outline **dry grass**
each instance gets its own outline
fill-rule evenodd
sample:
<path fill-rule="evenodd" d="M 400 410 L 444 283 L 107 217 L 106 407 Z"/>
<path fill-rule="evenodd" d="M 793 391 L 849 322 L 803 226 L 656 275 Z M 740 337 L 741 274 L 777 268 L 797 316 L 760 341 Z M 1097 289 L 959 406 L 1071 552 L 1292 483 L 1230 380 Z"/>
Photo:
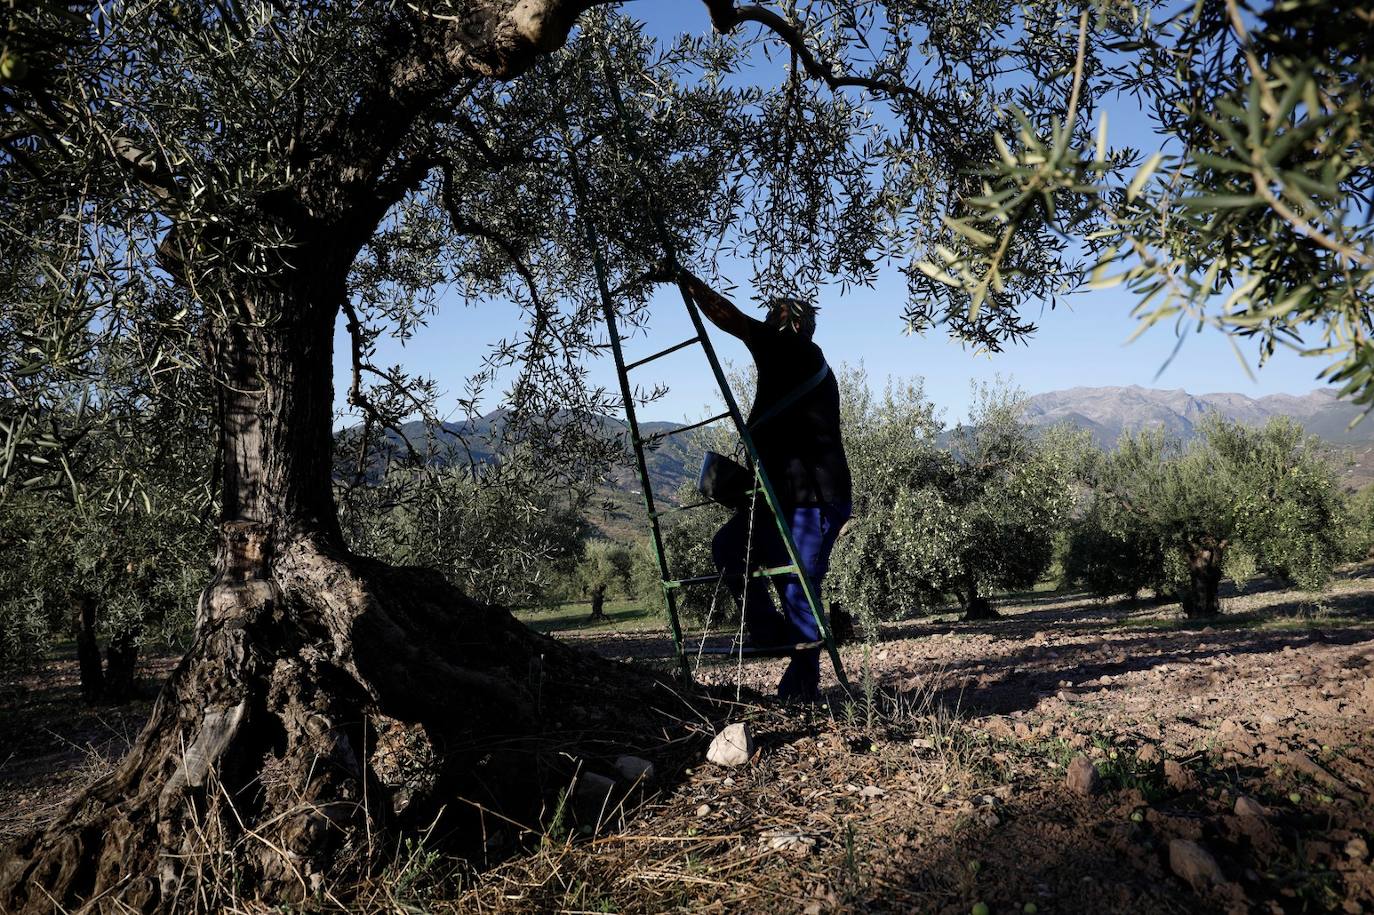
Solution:
<path fill-rule="evenodd" d="M 449 856 L 422 834 L 390 846 L 370 835 L 329 886 L 300 877 L 306 900 L 295 911 L 379 913 L 462 912 L 931 912 L 956 915 L 985 900 L 999 914 L 1035 901 L 1042 912 L 1374 911 L 1374 885 L 1367 862 L 1347 858 L 1345 842 L 1374 840 L 1374 750 L 1358 680 L 1374 674 L 1374 636 L 1369 632 L 1374 580 L 1368 573 L 1340 581 L 1316 611 L 1307 595 L 1269 590 L 1232 597 L 1231 616 L 1199 628 L 1176 622 L 1169 608 L 1105 605 L 1072 595 L 1039 597 L 989 625 L 918 620 L 892 627 L 888 643 L 844 649 L 856 691 L 817 708 L 783 707 L 750 691 L 776 681 L 778 661 L 745 668 L 745 688 L 736 701 L 734 664 L 708 692 L 686 696 L 674 740 L 649 751 L 660 769 L 654 782 L 620 794 L 606 810 L 577 809 L 571 788 L 534 824 L 512 825 L 527 841 L 502 861 L 468 863 Z M 280 912 L 279 904 L 235 883 L 234 857 L 266 848 L 258 834 L 241 832 L 225 854 L 207 830 L 189 869 L 182 911 Z M 1175 837 L 1199 841 L 1216 853 L 1230 883 L 1209 895 L 1196 893 L 1169 872 L 1167 848 Z M 750 721 L 760 746 L 751 764 L 734 770 L 701 763 L 706 743 L 723 721 Z M 1108 788 L 1096 798 L 1077 797 L 1064 788 L 1064 765 L 1079 752 L 1095 757 Z M 1313 786 L 1265 761 L 1301 749 L 1347 787 Z M 1275 811 L 1264 831 L 1250 836 L 1232 811 L 1238 793 L 1257 798 Z M 1158 763 L 1140 763 L 1135 754 L 1147 745 L 1188 771 L 1192 786 L 1173 786 Z"/>

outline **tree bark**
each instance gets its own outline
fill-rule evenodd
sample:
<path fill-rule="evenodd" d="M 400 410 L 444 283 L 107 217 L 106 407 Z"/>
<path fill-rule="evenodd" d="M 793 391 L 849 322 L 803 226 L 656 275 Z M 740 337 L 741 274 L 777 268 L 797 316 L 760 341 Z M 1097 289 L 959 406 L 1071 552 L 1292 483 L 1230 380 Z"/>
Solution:
<path fill-rule="evenodd" d="M 86 703 L 97 703 L 104 695 L 105 689 L 101 656 L 95 631 L 97 606 L 95 598 L 87 593 L 77 597 L 77 632 L 76 641 L 78 665 L 82 697 Z"/>
<path fill-rule="evenodd" d="M 983 621 L 1001 618 L 987 598 L 979 594 L 976 576 L 971 573 L 965 576 L 965 613 L 963 619 L 967 621 Z"/>
<path fill-rule="evenodd" d="M 534 826 L 543 800 L 561 781 L 555 726 L 591 729 L 588 709 L 605 708 L 607 691 L 595 681 L 614 672 L 522 627 L 504 610 L 476 605 L 427 569 L 395 569 L 349 554 L 342 541 L 330 488 L 332 291 L 290 292 L 268 325 L 223 328 L 212 342 L 228 381 L 222 388 L 224 512 L 214 578 L 200 597 L 193 645 L 164 688 L 140 737 L 116 770 L 83 792 L 49 828 L 18 843 L 0 864 L 0 911 L 23 913 L 78 908 L 97 896 L 139 911 L 205 910 L 224 906 L 239 886 L 263 900 L 305 899 L 348 866 L 358 865 L 400 832 L 428 828 L 445 810 L 442 834 L 473 840 L 501 822 L 478 823 L 483 808 Z M 645 718 L 646 695 L 629 688 L 617 717 L 629 721 Z"/>
<path fill-rule="evenodd" d="M 138 631 L 132 630 L 121 633 L 110 640 L 105 652 L 104 697 L 108 702 L 121 703 L 127 702 L 135 697 L 138 650 L 137 641 Z"/>
<path fill-rule="evenodd" d="M 353 110 L 321 113 L 291 183 L 259 200 L 272 237 L 292 238 L 288 263 L 266 273 L 255 259 L 197 279 L 198 292 L 213 277 L 257 278 L 254 288 L 225 290 L 208 334 L 207 361 L 218 374 L 223 514 L 213 579 L 200 596 L 193 644 L 164 687 L 139 738 L 115 771 L 81 792 L 47 828 L 20 841 L 0 858 L 0 912 L 33 913 L 110 906 L 126 911 L 219 911 L 250 898 L 276 903 L 313 897 L 323 884 L 375 859 L 406 831 L 453 837 L 459 850 L 475 850 L 512 820 L 534 828 L 545 800 L 567 784 L 569 733 L 595 731 L 609 718 L 623 731 L 654 732 L 650 681 L 567 649 L 522 627 L 504 610 L 475 604 L 428 569 L 396 569 L 350 554 L 342 540 L 331 487 L 333 327 L 353 259 L 391 205 L 425 176 L 427 150 L 401 151 L 418 123 L 468 78 L 512 79 L 565 41 L 570 26 L 594 0 L 477 0 L 438 20 L 418 13 L 409 31 L 400 28 L 379 72 L 361 73 Z M 197 264 L 184 262 L 174 228 L 159 253 L 168 272 L 186 282 Z M 232 224 L 233 237 L 257 237 L 248 227 Z M 232 237 L 222 257 L 234 258 Z"/>
<path fill-rule="evenodd" d="M 596 621 L 605 619 L 604 606 L 605 595 L 606 589 L 605 585 L 597 585 L 591 589 L 591 611 L 590 620 Z"/>
<path fill-rule="evenodd" d="M 1188 558 L 1189 580 L 1182 592 L 1180 601 L 1187 618 L 1210 618 L 1220 614 L 1218 591 L 1222 575 L 1221 566 L 1223 546 L 1213 543 L 1192 544 Z"/>

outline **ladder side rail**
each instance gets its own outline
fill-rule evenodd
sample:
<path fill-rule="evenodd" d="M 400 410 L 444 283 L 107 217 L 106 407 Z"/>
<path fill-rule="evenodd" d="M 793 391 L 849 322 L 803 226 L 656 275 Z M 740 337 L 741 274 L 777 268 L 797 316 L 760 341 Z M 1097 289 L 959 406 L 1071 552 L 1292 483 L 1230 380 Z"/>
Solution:
<path fill-rule="evenodd" d="M 677 285 L 726 403 L 727 408 L 744 444 L 792 564 L 797 567 L 797 573 L 814 620 L 825 643 L 838 680 L 847 692 L 850 688 L 838 651 L 821 606 L 818 590 L 803 566 L 787 519 L 783 517 L 781 505 L 759 459 L 758 453 L 709 338 L 699 310 L 680 272 L 681 267 L 671 235 L 656 204 L 658 196 L 652 184 L 640 169 L 638 174 L 650 202 L 650 215 L 664 247 L 668 266 L 678 276 Z M 607 84 L 630 154 L 641 167 L 645 165 L 628 118 L 608 50 L 603 46 L 600 50 Z"/>
<path fill-rule="evenodd" d="M 634 402 L 604 264 L 600 254 L 599 237 L 594 224 L 588 216 L 586 183 L 578 166 L 565 121 L 563 125 L 564 140 L 567 147 L 570 172 L 580 211 L 578 215 L 593 255 L 593 268 L 615 363 L 641 487 L 642 500 L 650 522 L 652 544 L 659 569 L 662 592 L 668 613 L 675 651 L 679 662 L 679 672 L 685 683 L 691 681 L 690 667 L 687 659 L 674 591 L 663 583 L 670 578 L 661 530 L 652 490 L 643 443 L 640 436 Z"/>

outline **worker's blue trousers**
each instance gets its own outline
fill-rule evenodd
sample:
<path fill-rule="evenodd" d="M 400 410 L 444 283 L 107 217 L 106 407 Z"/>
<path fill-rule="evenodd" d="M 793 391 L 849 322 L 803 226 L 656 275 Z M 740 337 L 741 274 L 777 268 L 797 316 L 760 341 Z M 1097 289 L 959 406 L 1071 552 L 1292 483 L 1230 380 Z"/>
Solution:
<path fill-rule="evenodd" d="M 779 613 L 769 593 L 769 579 L 753 578 L 743 579 L 750 531 L 750 512 L 740 510 L 713 537 L 712 552 L 716 568 L 727 573 L 726 580 L 737 601 L 742 601 L 750 644 L 765 647 L 817 641 L 821 636 L 799 579 L 794 574 L 771 579 L 781 597 L 783 612 Z M 852 513 L 850 502 L 795 507 L 791 509 L 790 528 L 802 565 L 819 592 L 839 530 Z M 795 653 L 778 687 L 780 698 L 810 701 L 818 697 L 820 648 Z M 790 564 L 786 548 L 770 513 L 764 508 L 754 515 L 752 548 L 748 548 L 749 564 L 753 569 Z"/>

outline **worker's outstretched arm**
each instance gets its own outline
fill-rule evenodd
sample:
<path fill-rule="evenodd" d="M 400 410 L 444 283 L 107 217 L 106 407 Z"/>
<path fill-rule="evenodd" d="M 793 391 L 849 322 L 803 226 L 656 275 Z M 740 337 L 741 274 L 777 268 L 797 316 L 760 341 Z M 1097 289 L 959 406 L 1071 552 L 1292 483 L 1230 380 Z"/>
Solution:
<path fill-rule="evenodd" d="M 744 314 L 731 302 L 710 287 L 699 278 L 687 270 L 681 270 L 681 280 L 702 311 L 712 323 L 720 329 L 742 340 L 749 340 L 752 330 L 758 322 Z"/>

